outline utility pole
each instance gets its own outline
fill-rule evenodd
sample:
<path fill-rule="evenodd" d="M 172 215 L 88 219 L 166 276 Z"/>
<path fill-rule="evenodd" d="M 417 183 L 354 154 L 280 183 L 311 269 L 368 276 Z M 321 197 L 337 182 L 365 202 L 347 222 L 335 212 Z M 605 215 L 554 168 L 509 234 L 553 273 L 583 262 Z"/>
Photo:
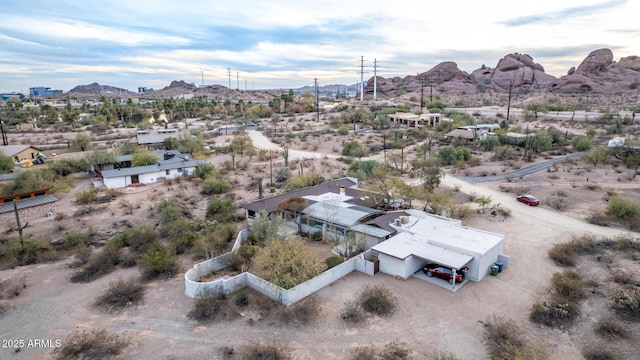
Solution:
<path fill-rule="evenodd" d="M 375 101 L 377 97 L 377 59 L 374 58 L 374 87 L 373 100 Z"/>
<path fill-rule="evenodd" d="M 270 182 L 269 186 L 272 187 L 273 187 L 273 176 L 272 159 L 272 149 L 269 149 L 269 154 L 270 172 Z"/>
<path fill-rule="evenodd" d="M 227 68 L 228 78 L 228 87 L 230 91 L 231 88 L 231 69 L 229 68 Z"/>
<path fill-rule="evenodd" d="M 364 97 L 363 94 L 364 86 L 363 82 L 364 66 L 364 61 L 363 56 L 361 56 L 360 65 L 360 101 L 362 102 Z"/>
<path fill-rule="evenodd" d="M 431 83 L 429 83 L 430 89 L 430 104 L 434 103 L 433 102 L 433 84 Z"/>
<path fill-rule="evenodd" d="M 237 69 L 236 73 L 237 81 L 237 90 L 239 90 L 239 72 Z"/>
<path fill-rule="evenodd" d="M 422 79 L 421 82 L 421 90 L 420 107 L 420 111 L 421 115 L 423 113 L 424 101 L 424 79 Z"/>
<path fill-rule="evenodd" d="M 318 83 L 317 78 L 314 78 L 315 91 L 316 103 L 316 120 L 318 123 L 320 118 L 319 115 L 319 94 Z"/>

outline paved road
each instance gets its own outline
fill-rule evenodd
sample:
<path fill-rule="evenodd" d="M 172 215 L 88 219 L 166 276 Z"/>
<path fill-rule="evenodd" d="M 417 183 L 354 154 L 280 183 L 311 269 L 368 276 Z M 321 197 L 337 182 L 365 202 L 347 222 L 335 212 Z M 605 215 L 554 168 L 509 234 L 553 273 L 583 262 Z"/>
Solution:
<path fill-rule="evenodd" d="M 484 182 L 489 182 L 503 180 L 511 178 L 517 178 L 537 172 L 550 167 L 567 159 L 577 159 L 583 154 L 581 152 L 563 156 L 544 162 L 540 163 L 509 173 L 491 176 L 475 176 L 471 177 L 463 176 L 455 176 L 456 178 L 471 184 L 476 184 Z"/>

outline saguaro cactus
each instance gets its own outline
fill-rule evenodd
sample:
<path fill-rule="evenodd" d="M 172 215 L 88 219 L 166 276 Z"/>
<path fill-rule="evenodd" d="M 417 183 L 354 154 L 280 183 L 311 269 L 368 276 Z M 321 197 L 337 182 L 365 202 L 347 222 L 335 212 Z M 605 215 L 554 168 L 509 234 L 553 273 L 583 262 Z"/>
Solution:
<path fill-rule="evenodd" d="M 288 147 L 284 147 L 283 151 L 283 155 L 285 163 L 285 167 L 288 167 L 289 151 Z"/>
<path fill-rule="evenodd" d="M 258 181 L 258 185 L 259 199 L 262 199 L 263 197 L 263 185 L 262 178 L 259 178 Z"/>

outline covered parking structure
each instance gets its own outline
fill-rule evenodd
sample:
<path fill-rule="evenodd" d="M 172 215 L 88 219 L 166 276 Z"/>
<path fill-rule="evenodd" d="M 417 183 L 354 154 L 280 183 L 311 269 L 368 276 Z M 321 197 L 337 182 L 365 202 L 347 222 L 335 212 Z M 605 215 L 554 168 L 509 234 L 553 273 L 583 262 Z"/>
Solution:
<path fill-rule="evenodd" d="M 422 271 L 425 265 L 433 263 L 451 269 L 454 273 L 466 267 L 473 261 L 473 256 L 460 253 L 450 250 L 440 246 L 433 245 L 407 232 L 401 232 L 395 236 L 373 247 L 372 250 L 378 253 L 378 257 L 380 261 L 380 271 L 387 274 L 404 278 L 407 278 L 417 272 Z M 455 288 L 457 284 L 453 283 L 451 287 Z"/>
<path fill-rule="evenodd" d="M 465 279 L 478 282 L 483 279 L 490 271 L 491 266 L 496 262 L 502 262 L 505 267 L 509 267 L 509 258 L 503 254 L 504 248 L 504 235 L 483 231 L 462 226 L 460 221 L 427 214 L 423 212 L 409 209 L 405 211 L 411 215 L 389 224 L 397 230 L 397 234 L 374 246 L 372 250 L 378 252 L 380 271 L 387 274 L 403 278 L 407 278 L 423 268 L 427 263 L 435 263 L 456 271 L 467 267 Z"/>

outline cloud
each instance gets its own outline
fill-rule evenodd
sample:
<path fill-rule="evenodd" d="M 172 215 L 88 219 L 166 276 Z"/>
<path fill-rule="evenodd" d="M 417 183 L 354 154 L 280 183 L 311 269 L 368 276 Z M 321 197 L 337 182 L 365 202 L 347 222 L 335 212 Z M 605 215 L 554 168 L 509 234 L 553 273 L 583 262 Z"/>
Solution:
<path fill-rule="evenodd" d="M 544 24 L 562 22 L 568 19 L 593 15 L 603 11 L 611 10 L 616 7 L 626 4 L 630 0 L 615 0 L 591 5 L 571 7 L 552 12 L 523 16 L 505 20 L 500 22 L 502 24 L 509 27 L 513 27 L 537 24 Z"/>

